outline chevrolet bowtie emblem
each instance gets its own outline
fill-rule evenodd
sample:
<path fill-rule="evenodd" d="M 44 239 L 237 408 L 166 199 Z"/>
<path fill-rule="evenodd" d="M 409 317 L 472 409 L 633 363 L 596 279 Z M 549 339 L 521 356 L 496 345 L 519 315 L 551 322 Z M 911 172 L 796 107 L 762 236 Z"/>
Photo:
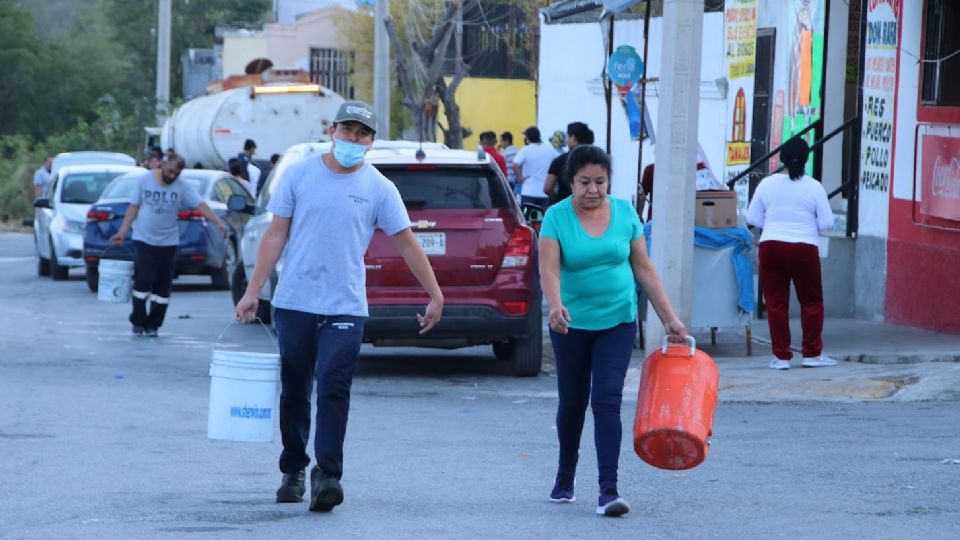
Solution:
<path fill-rule="evenodd" d="M 421 229 L 432 228 L 436 226 L 436 222 L 424 220 L 420 220 L 413 223 L 414 227 Z"/>

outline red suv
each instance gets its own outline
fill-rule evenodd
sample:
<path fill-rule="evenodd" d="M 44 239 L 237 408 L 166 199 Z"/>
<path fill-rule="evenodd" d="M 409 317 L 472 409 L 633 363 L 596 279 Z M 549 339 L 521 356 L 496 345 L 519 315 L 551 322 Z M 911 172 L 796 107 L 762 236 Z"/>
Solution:
<path fill-rule="evenodd" d="M 496 164 L 485 154 L 454 150 L 429 150 L 418 160 L 414 149 L 405 150 L 371 150 L 365 158 L 396 185 L 406 205 L 415 234 L 431 263 L 445 298 L 443 318 L 436 328 L 421 336 L 415 314 L 422 311 L 429 299 L 407 267 L 393 243 L 382 231 L 376 231 L 365 257 L 367 268 L 367 293 L 370 316 L 365 325 L 365 341 L 381 346 L 416 346 L 450 348 L 491 344 L 496 358 L 509 360 L 516 376 L 538 375 L 541 367 L 542 331 L 541 295 L 537 266 L 536 233 L 526 222 L 507 182 Z"/>
<path fill-rule="evenodd" d="M 509 360 L 516 376 L 534 376 L 541 370 L 542 314 L 537 262 L 536 233 L 524 217 L 502 172 L 486 154 L 447 149 L 438 144 L 425 144 L 420 158 L 416 144 L 403 141 L 377 141 L 365 157 L 398 187 L 413 224 L 413 231 L 429 258 L 445 298 L 443 318 L 429 333 L 420 336 L 416 313 L 422 313 L 429 299 L 389 238 L 378 229 L 365 256 L 369 317 L 365 324 L 364 340 L 376 346 L 416 346 L 448 349 L 490 344 L 497 359 Z M 245 286 L 247 272 L 252 272 L 259 241 L 272 216 L 265 208 L 276 187 L 275 177 L 293 163 L 330 147 L 329 143 L 308 143 L 291 147 L 267 178 L 240 244 L 242 263 L 235 278 L 234 301 L 238 300 Z M 276 282 L 275 274 L 261 292 L 261 318 L 270 319 L 269 300 Z M 535 206 L 527 212 L 536 215 Z"/>

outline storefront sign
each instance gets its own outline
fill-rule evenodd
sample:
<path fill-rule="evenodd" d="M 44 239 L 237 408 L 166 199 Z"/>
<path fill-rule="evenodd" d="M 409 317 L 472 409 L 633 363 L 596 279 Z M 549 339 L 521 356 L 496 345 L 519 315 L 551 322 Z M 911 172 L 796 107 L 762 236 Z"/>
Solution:
<path fill-rule="evenodd" d="M 607 67 L 608 75 L 612 83 L 618 90 L 621 96 L 625 96 L 644 75 L 644 63 L 634 47 L 627 45 L 623 45 L 617 47 L 609 59 Z"/>
<path fill-rule="evenodd" d="M 868 3 L 864 65 L 860 189 L 867 192 L 871 191 L 888 193 L 892 171 L 892 147 L 894 128 L 894 106 L 897 73 L 898 19 L 900 11 L 900 0 L 876 0 Z"/>
<path fill-rule="evenodd" d="M 920 208 L 922 214 L 945 219 L 960 221 L 960 138 L 931 135 L 923 135 L 922 140 L 921 176 L 922 196 Z"/>
<path fill-rule="evenodd" d="M 729 87 L 727 101 L 728 112 L 725 166 L 723 175 L 727 183 L 743 171 L 750 163 L 751 142 L 750 144 L 753 103 L 756 49 L 757 0 L 725 0 L 725 34 L 727 78 Z M 741 211 L 746 211 L 748 192 L 747 176 L 733 188 L 738 192 L 738 206 Z"/>

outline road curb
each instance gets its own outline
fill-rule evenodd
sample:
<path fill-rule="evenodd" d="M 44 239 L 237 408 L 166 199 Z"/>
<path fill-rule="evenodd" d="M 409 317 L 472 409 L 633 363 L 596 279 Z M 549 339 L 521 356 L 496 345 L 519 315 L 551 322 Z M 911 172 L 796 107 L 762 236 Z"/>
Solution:
<path fill-rule="evenodd" d="M 941 352 L 913 354 L 909 353 L 889 353 L 885 352 L 875 353 L 868 352 L 856 354 L 842 353 L 832 353 L 825 351 L 830 357 L 840 361 L 869 364 L 884 365 L 912 364 L 934 362 L 960 362 L 960 355 L 956 352 Z M 767 339 L 754 335 L 753 339 L 755 343 L 767 346 L 772 346 L 772 342 Z M 791 346 L 791 350 L 797 353 L 802 353 L 802 348 Z"/>

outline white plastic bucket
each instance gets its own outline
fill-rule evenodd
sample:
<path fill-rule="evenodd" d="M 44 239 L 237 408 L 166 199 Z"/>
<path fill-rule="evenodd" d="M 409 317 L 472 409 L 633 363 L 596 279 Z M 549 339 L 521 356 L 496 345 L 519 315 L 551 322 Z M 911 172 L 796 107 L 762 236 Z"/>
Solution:
<path fill-rule="evenodd" d="M 213 350 L 210 371 L 211 380 L 208 419 L 208 438 L 213 439 L 246 442 L 272 442 L 275 422 L 278 412 L 278 390 L 280 367 L 279 355 L 275 353 L 265 353 Z"/>
<path fill-rule="evenodd" d="M 98 292 L 97 297 L 99 301 L 111 303 L 126 303 L 130 301 L 133 283 L 134 267 L 134 262 L 119 260 L 101 259 L 99 264 Z"/>

